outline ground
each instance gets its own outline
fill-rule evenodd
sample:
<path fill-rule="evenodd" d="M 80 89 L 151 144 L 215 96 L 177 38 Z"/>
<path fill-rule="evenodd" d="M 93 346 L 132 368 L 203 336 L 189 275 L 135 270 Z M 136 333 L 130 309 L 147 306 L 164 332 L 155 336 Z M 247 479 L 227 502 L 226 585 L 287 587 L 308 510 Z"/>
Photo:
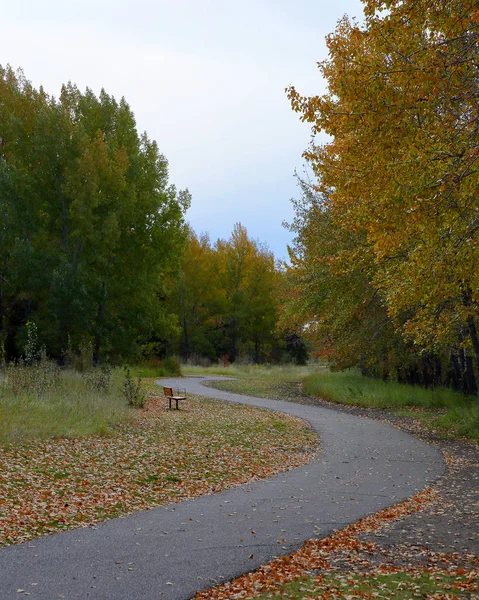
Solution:
<path fill-rule="evenodd" d="M 291 558 L 287 567 L 280 561 L 229 584 L 229 591 L 221 588 L 199 598 L 341 598 L 376 597 L 380 588 L 377 578 L 383 573 L 393 578 L 409 577 L 404 584 L 408 590 L 411 582 L 430 572 L 437 579 L 431 589 L 418 587 L 418 597 L 443 598 L 479 598 L 479 553 L 479 447 L 475 443 L 445 438 L 438 432 L 426 428 L 420 419 L 391 413 L 385 410 L 358 408 L 333 404 L 304 394 L 298 382 L 283 382 L 272 385 L 263 381 L 257 383 L 256 393 L 291 401 L 327 407 L 359 416 L 382 420 L 408 432 L 439 448 L 445 457 L 447 470 L 424 495 L 401 504 L 395 511 L 384 511 L 373 517 L 328 539 L 316 543 Z M 365 587 L 351 595 L 352 583 L 342 592 L 338 583 L 353 573 L 365 574 L 375 582 L 372 588 Z M 235 382 L 224 382 L 214 386 L 237 392 Z M 301 576 L 309 576 L 302 588 L 288 583 Z M 254 384 L 249 383 L 248 393 L 253 393 Z M 392 588 L 387 586 L 386 595 L 377 597 L 388 597 Z M 447 586 L 455 584 L 457 589 L 450 591 Z M 334 572 L 334 577 L 325 574 Z M 440 576 L 447 579 L 439 582 Z"/>

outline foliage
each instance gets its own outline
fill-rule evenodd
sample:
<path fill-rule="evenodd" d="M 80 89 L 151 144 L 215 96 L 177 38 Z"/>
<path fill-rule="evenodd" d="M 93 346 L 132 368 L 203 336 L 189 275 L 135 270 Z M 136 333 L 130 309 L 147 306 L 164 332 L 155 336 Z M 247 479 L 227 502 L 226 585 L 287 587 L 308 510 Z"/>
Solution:
<path fill-rule="evenodd" d="M 112 382 L 112 369 L 108 364 L 104 364 L 99 367 L 94 368 L 84 373 L 83 377 L 88 386 L 94 391 L 98 392 L 100 394 L 107 394 L 111 388 Z"/>
<path fill-rule="evenodd" d="M 148 407 L 142 411 L 128 411 L 131 420 L 118 426 L 107 436 L 84 437 L 77 439 L 35 440 L 28 443 L 14 443 L 0 453 L 2 472 L 0 476 L 0 502 L 2 506 L 0 517 L 0 544 L 18 543 L 44 534 L 100 522 L 105 519 L 217 491 L 256 479 L 270 477 L 289 468 L 301 465 L 308 461 L 317 447 L 317 436 L 300 420 L 263 410 L 190 396 L 182 411 L 169 411 L 165 399 L 157 386 L 151 386 Z M 82 377 L 76 373 L 75 380 L 81 383 Z M 106 397 L 100 396 L 96 402 L 103 402 Z"/>
<path fill-rule="evenodd" d="M 323 96 L 303 97 L 292 87 L 287 90 L 293 109 L 312 125 L 312 133 L 325 132 L 329 137 L 325 144 L 312 143 L 305 156 L 310 162 L 317 177 L 315 188 L 325 199 L 328 215 L 343 237 L 350 235 L 354 246 L 333 254 L 337 267 L 347 273 L 353 264 L 379 296 L 378 303 L 406 338 L 414 342 L 416 348 L 446 355 L 466 350 L 479 365 L 478 310 L 478 206 L 476 194 L 478 182 L 478 93 L 476 68 L 479 50 L 477 8 L 473 0 L 432 3 L 424 0 L 412 3 L 395 1 L 364 0 L 365 20 L 363 27 L 344 16 L 327 40 L 330 57 L 318 66 L 329 88 Z"/>
<path fill-rule="evenodd" d="M 0 283 L 0 339 L 5 345 L 7 358 L 17 358 L 24 344 L 26 323 L 35 321 L 40 345 L 45 344 L 50 355 L 60 360 L 68 346 L 77 351 L 91 343 L 93 360 L 132 353 L 136 342 L 144 340 L 154 331 L 164 334 L 172 330 L 173 324 L 162 301 L 162 278 L 176 270 L 184 239 L 184 213 L 189 204 L 189 195 L 168 184 L 167 160 L 160 153 L 156 143 L 137 131 L 133 113 L 124 99 L 117 101 L 103 90 L 97 98 L 89 88 L 83 94 L 72 84 L 64 85 L 58 99 L 48 96 L 42 88 L 36 91 L 20 72 L 0 67 Z"/>
<path fill-rule="evenodd" d="M 141 385 L 141 377 L 137 378 L 136 383 L 132 378 L 130 369 L 126 366 L 124 370 L 125 377 L 122 389 L 123 394 L 129 406 L 136 408 L 144 408 L 146 401 L 146 395 Z"/>
<path fill-rule="evenodd" d="M 237 223 L 228 241 L 219 239 L 213 246 L 206 235 L 198 237 L 190 230 L 184 257 L 180 279 L 174 281 L 169 295 L 171 310 L 179 316 L 181 331 L 179 346 L 181 356 L 185 359 L 198 356 L 216 360 L 221 356 L 230 363 L 244 356 L 257 363 L 270 359 L 273 346 L 278 343 L 275 335 L 278 307 L 276 289 L 279 276 L 272 253 L 258 242 L 250 239 L 245 228 Z"/>
<path fill-rule="evenodd" d="M 281 296 L 282 302 L 281 326 L 286 329 L 302 331 L 302 335 L 314 342 L 316 354 L 339 368 L 346 368 L 357 365 L 372 372 L 397 376 L 400 370 L 404 371 L 416 356 L 411 356 L 401 336 L 397 334 L 378 291 L 371 282 L 374 271 L 374 263 L 364 254 L 356 261 L 357 252 L 367 246 L 363 235 L 347 232 L 335 224 L 326 197 L 316 191 L 311 182 L 297 178 L 302 197 L 294 202 L 296 217 L 289 227 L 296 235 L 290 248 L 290 264 L 285 266 Z M 345 256 L 353 251 L 355 258 L 345 263 Z"/>
<path fill-rule="evenodd" d="M 162 365 L 168 375 L 173 376 L 181 376 L 181 365 L 179 359 L 175 357 L 167 357 L 162 361 Z"/>

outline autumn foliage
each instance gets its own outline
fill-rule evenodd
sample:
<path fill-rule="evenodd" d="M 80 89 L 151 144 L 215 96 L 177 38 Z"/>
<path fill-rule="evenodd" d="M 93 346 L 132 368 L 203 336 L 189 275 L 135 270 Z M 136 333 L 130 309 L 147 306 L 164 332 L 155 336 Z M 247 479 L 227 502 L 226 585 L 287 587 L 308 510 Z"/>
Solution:
<path fill-rule="evenodd" d="M 299 234 L 292 261 L 293 289 L 301 306 L 304 288 L 311 297 L 313 280 L 323 296 L 337 296 L 340 319 L 361 334 L 366 347 L 387 335 L 391 347 L 416 356 L 444 357 L 456 379 L 465 379 L 464 371 L 473 358 L 479 363 L 478 317 L 479 295 L 479 204 L 476 196 L 479 182 L 479 92 L 477 72 L 479 32 L 477 1 L 411 2 L 364 0 L 364 22 L 360 24 L 344 16 L 327 40 L 329 58 L 318 66 L 329 87 L 323 96 L 304 97 L 292 86 L 287 91 L 292 107 L 312 127 L 313 141 L 305 154 L 316 176 L 311 192 L 316 199 L 298 214 L 296 229 Z M 338 347 L 338 332 L 328 298 L 322 298 L 303 312 L 303 322 L 332 324 L 330 340 L 319 339 L 321 348 Z M 320 144 L 315 135 L 326 132 L 327 142 Z M 440 372 L 441 361 L 431 360 L 431 365 Z M 342 357 L 348 348 L 342 348 L 337 356 Z"/>
<path fill-rule="evenodd" d="M 281 274 L 276 265 L 273 253 L 258 241 L 250 238 L 245 227 L 237 223 L 228 239 L 219 239 L 213 244 L 207 235 L 198 236 L 190 230 L 183 257 L 180 277 L 172 280 L 169 292 L 169 303 L 171 311 L 178 315 L 180 331 L 175 350 L 185 359 L 197 360 L 203 358 L 215 361 L 221 359 L 225 367 L 239 358 L 257 363 L 281 359 L 281 354 L 290 350 L 277 327 L 279 308 L 278 290 L 281 280 Z M 289 360 L 296 358 L 291 350 Z"/>

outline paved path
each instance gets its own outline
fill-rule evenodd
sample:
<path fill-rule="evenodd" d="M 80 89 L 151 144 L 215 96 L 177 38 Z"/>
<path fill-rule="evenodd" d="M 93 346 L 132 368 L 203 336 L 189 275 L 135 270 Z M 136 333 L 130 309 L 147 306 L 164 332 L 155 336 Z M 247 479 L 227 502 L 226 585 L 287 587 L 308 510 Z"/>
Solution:
<path fill-rule="evenodd" d="M 219 493 L 108 521 L 96 527 L 73 530 L 0 550 L 0 600 L 19 599 L 27 591 L 34 600 L 76 599 L 113 600 L 188 599 L 197 591 L 255 568 L 277 555 L 289 553 L 299 547 L 304 540 L 323 536 L 364 516 L 406 498 L 436 479 L 444 470 L 441 454 L 432 447 L 386 424 L 324 408 L 237 395 L 203 387 L 200 378 L 162 380 L 159 384 L 184 386 L 191 393 L 278 410 L 307 419 L 322 438 L 322 451 L 315 462 L 269 480 L 264 480 Z"/>

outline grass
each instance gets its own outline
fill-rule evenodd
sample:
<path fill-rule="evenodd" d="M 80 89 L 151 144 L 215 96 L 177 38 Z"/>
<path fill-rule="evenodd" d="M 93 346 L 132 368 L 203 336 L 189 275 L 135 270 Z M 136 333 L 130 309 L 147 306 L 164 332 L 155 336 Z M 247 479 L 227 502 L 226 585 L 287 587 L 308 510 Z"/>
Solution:
<path fill-rule="evenodd" d="M 426 388 L 369 378 L 354 372 L 324 372 L 309 375 L 303 382 L 303 390 L 308 394 L 322 398 L 331 402 L 337 402 L 343 404 L 373 408 L 386 408 L 391 409 L 403 407 L 415 407 L 439 409 L 454 406 L 463 401 L 463 396 L 447 388 Z"/>
<path fill-rule="evenodd" d="M 448 598 L 464 598 L 464 592 L 477 591 L 479 584 L 479 575 L 475 573 L 464 575 L 451 574 L 438 572 L 419 571 L 410 573 L 406 571 L 386 574 L 376 573 L 339 572 L 328 573 L 323 575 L 306 577 L 289 583 L 272 593 L 268 593 L 258 596 L 259 600 L 302 600 L 308 598 L 321 598 L 325 597 L 338 600 L 356 598 L 370 598 L 408 600 L 419 598 L 434 597 L 433 593 L 444 599 L 444 594 L 448 594 Z"/>
<path fill-rule="evenodd" d="M 317 448 L 318 438 L 302 421 L 269 411 L 190 396 L 180 410 L 169 410 L 160 389 L 151 382 L 145 382 L 151 399 L 145 410 L 131 411 L 132 419 L 118 423 L 110 435 L 25 441 L 12 443 L 0 452 L 0 545 L 22 542 L 40 535 L 96 522 L 152 507 L 218 491 L 259 478 L 267 477 L 307 462 Z"/>
<path fill-rule="evenodd" d="M 479 440 L 479 415 L 475 397 L 466 397 L 447 388 L 425 388 L 368 378 L 354 372 L 319 372 L 307 376 L 303 383 L 303 391 L 307 394 L 335 403 L 371 408 L 387 409 L 398 414 L 415 417 L 422 421 L 425 427 L 442 431 L 446 435 Z"/>
<path fill-rule="evenodd" d="M 134 412 L 128 406 L 123 390 L 125 371 L 119 368 L 113 370 L 96 368 L 80 373 L 72 369 L 59 369 L 53 362 L 43 359 L 28 368 L 22 363 L 5 367 L 0 373 L 0 446 L 15 442 L 37 439 L 60 438 L 72 438 L 90 435 L 108 435 L 115 426 L 131 419 Z M 181 374 L 180 362 L 172 357 L 163 361 L 147 361 L 129 368 L 136 385 L 136 378 L 155 378 Z"/>
<path fill-rule="evenodd" d="M 245 377 L 241 379 L 206 382 L 206 386 L 234 393 L 259 397 L 271 398 L 296 401 L 299 400 L 299 386 L 301 379 L 299 375 L 296 377 L 292 374 L 289 379 L 282 379 L 278 377 L 273 377 L 269 379 L 259 379 L 251 377 Z"/>
<path fill-rule="evenodd" d="M 181 376 L 182 372 L 180 363 L 178 359 L 174 357 L 169 357 L 162 360 L 153 359 L 144 361 L 130 366 L 130 370 L 133 377 L 148 378 L 158 378 L 172 376 Z"/>
<path fill-rule="evenodd" d="M 250 379 L 268 381 L 273 380 L 278 381 L 301 380 L 308 375 L 318 370 L 324 368 L 317 365 L 297 366 L 291 364 L 285 365 L 257 365 L 249 364 L 243 365 L 235 363 L 227 367 L 219 366 L 204 367 L 187 364 L 183 365 L 184 374 L 202 376 L 214 375 L 245 379 Z"/>
<path fill-rule="evenodd" d="M 89 435 L 106 435 L 119 423 L 128 421 L 134 412 L 128 408 L 126 401 L 121 392 L 122 378 L 120 371 L 113 372 L 108 390 L 99 392 L 94 381 L 75 371 L 64 371 L 44 390 L 36 390 L 22 385 L 13 389 L 6 377 L 0 383 L 0 446 L 36 439 L 71 438 Z"/>
<path fill-rule="evenodd" d="M 372 379 L 353 372 L 330 372 L 324 368 L 271 368 L 241 369 L 229 371 L 230 376 L 238 377 L 239 381 L 220 381 L 210 383 L 212 387 L 230 392 L 261 397 L 267 397 L 303 403 L 312 402 L 313 396 L 333 403 L 366 408 L 383 409 L 400 416 L 411 417 L 421 422 L 425 429 L 433 430 L 446 437 L 461 438 L 479 440 L 479 421 L 477 405 L 474 397 L 465 397 L 447 388 L 428 389 L 392 382 Z M 299 390 L 298 384 L 302 381 L 302 394 Z M 306 393 L 311 399 L 305 397 Z"/>

